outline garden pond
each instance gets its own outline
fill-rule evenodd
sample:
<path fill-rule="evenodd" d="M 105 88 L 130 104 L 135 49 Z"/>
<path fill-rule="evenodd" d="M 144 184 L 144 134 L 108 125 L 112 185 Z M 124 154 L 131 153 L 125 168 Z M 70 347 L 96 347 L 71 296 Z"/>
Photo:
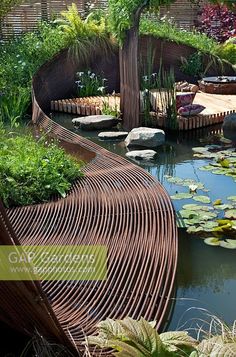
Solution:
<path fill-rule="evenodd" d="M 195 318 L 207 319 L 207 313 L 215 315 L 228 324 L 232 324 L 236 318 L 235 309 L 236 283 L 236 250 L 205 244 L 203 238 L 221 235 L 221 226 L 229 224 L 227 220 L 220 224 L 212 223 L 218 218 L 223 219 L 222 204 L 227 204 L 232 211 L 233 219 L 235 214 L 235 201 L 226 198 L 236 195 L 236 183 L 235 178 L 224 174 L 224 166 L 228 166 L 228 161 L 223 162 L 224 158 L 220 158 L 221 163 L 215 163 L 211 170 L 207 169 L 212 159 L 210 157 L 214 152 L 219 144 L 230 152 L 231 149 L 226 141 L 219 141 L 220 133 L 220 125 L 208 128 L 196 130 L 192 132 L 175 134 L 166 134 L 166 144 L 157 148 L 157 155 L 155 160 L 150 162 L 135 162 L 161 182 L 171 196 L 181 193 L 191 198 L 174 199 L 173 203 L 176 211 L 180 211 L 183 206 L 187 204 L 185 211 L 189 212 L 186 222 L 197 230 L 197 235 L 187 233 L 183 228 L 179 228 L 179 255 L 175 289 L 173 296 L 173 302 L 167 325 L 168 330 L 190 328 Z M 63 126 L 93 141 L 111 151 L 124 156 L 127 150 L 123 142 L 117 141 L 101 141 L 97 136 L 98 132 L 85 132 L 75 129 L 71 121 L 73 116 L 69 114 L 53 114 L 53 119 Z M 203 206 L 197 213 L 207 215 L 217 212 L 218 216 L 202 222 L 208 232 L 201 232 L 201 227 L 197 224 L 190 224 L 196 217 L 199 222 L 199 217 L 194 216 L 195 205 Z M 203 147 L 211 144 L 211 153 L 197 149 L 194 157 L 192 147 Z M 236 239 L 236 232 L 234 228 L 229 230 L 224 238 Z M 236 160 L 236 154 L 232 157 L 233 167 Z M 205 206 L 211 207 L 205 212 Z M 215 237 L 211 243 L 215 244 Z M 216 232 L 212 232 L 215 228 Z"/>

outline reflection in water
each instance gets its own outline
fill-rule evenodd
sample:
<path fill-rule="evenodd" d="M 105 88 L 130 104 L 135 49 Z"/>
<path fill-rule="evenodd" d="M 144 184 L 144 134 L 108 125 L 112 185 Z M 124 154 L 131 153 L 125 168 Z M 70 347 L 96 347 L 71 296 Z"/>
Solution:
<path fill-rule="evenodd" d="M 176 293 L 173 301 L 172 312 L 168 329 L 172 330 L 177 328 L 187 320 L 195 316 L 199 316 L 199 310 L 193 312 L 192 307 L 204 308 L 220 317 L 227 323 L 231 324 L 236 317 L 236 313 L 234 308 L 236 292 L 236 251 L 215 247 L 205 245 L 201 239 L 189 236 L 183 231 L 179 231 L 179 257 L 176 281 Z M 139 162 L 140 166 L 142 167 L 162 183 L 170 194 L 186 191 L 186 188 L 172 184 L 166 181 L 165 175 L 169 175 L 178 176 L 182 178 L 189 178 L 203 182 L 206 188 L 211 190 L 207 193 L 213 202 L 218 198 L 225 200 L 228 196 L 235 194 L 235 182 L 229 177 L 218 175 L 213 175 L 212 173 L 198 170 L 199 167 L 206 164 L 206 160 L 194 159 L 192 153 L 192 147 L 203 145 L 207 142 L 215 143 L 212 134 L 217 134 L 220 130 L 220 125 L 211 128 L 206 128 L 187 133 L 180 133 L 177 138 L 175 134 L 167 136 L 166 144 L 157 148 L 157 157 L 154 162 L 145 163 Z M 92 140 L 111 151 L 124 156 L 126 152 L 125 144 L 121 142 L 110 142 L 100 141 L 97 137 L 97 132 L 78 132 L 78 133 Z M 57 121 L 68 128 L 74 130 L 71 120 L 71 115 L 62 114 L 56 116 Z M 183 200 L 175 202 L 175 208 L 179 209 L 183 204 L 192 202 L 188 200 Z"/>

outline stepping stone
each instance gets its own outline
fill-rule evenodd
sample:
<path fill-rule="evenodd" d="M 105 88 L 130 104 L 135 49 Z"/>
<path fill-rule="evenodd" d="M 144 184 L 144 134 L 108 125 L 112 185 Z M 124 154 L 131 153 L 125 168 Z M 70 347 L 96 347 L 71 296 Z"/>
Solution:
<path fill-rule="evenodd" d="M 165 141 L 165 133 L 163 130 L 159 129 L 150 128 L 144 127 L 138 127 L 140 128 L 136 128 L 132 129 L 128 135 L 125 140 L 125 143 L 127 147 L 134 146 L 140 146 L 149 147 L 153 148 L 162 145 Z"/>
<path fill-rule="evenodd" d="M 124 139 L 126 136 L 127 138 L 128 132 L 122 131 L 124 132 L 118 132 L 120 131 L 115 132 L 115 131 L 113 132 L 102 132 L 98 134 L 98 137 L 101 139 L 107 140 L 111 139 L 109 140 L 120 139 Z"/>
<path fill-rule="evenodd" d="M 153 150 L 135 150 L 126 153 L 126 157 L 137 160 L 145 160 L 145 161 L 154 159 L 157 154 L 157 152 Z"/>
<path fill-rule="evenodd" d="M 74 118 L 72 121 L 74 124 L 76 126 L 83 130 L 88 130 L 86 131 L 95 130 L 106 129 L 114 127 L 118 123 L 118 119 L 115 117 L 108 115 L 92 115 L 90 116 L 82 117 L 78 118 Z"/>

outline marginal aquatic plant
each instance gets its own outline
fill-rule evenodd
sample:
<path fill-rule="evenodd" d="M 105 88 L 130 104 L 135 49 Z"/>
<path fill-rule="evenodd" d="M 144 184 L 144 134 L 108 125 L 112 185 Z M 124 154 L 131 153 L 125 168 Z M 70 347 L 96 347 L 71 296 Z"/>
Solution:
<path fill-rule="evenodd" d="M 79 72 L 76 74 L 77 78 L 76 84 L 77 88 L 77 95 L 80 97 L 85 97 L 94 96 L 98 95 L 105 94 L 106 88 L 106 83 L 107 79 L 103 78 L 99 75 L 97 75 L 90 70 L 82 72 Z"/>
<path fill-rule="evenodd" d="M 121 114 L 120 111 L 119 104 L 117 101 L 117 97 L 115 91 L 113 91 L 113 93 L 111 95 L 109 94 L 105 96 L 104 96 L 102 108 L 102 114 L 114 116 L 114 117 L 119 118 Z"/>

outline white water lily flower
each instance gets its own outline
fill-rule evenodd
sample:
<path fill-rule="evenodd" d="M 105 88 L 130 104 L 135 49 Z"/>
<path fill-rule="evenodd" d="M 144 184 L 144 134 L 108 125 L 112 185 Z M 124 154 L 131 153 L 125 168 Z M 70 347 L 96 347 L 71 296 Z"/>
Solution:
<path fill-rule="evenodd" d="M 190 192 L 196 192 L 198 187 L 198 185 L 192 184 L 193 185 L 189 185 L 189 188 Z"/>

